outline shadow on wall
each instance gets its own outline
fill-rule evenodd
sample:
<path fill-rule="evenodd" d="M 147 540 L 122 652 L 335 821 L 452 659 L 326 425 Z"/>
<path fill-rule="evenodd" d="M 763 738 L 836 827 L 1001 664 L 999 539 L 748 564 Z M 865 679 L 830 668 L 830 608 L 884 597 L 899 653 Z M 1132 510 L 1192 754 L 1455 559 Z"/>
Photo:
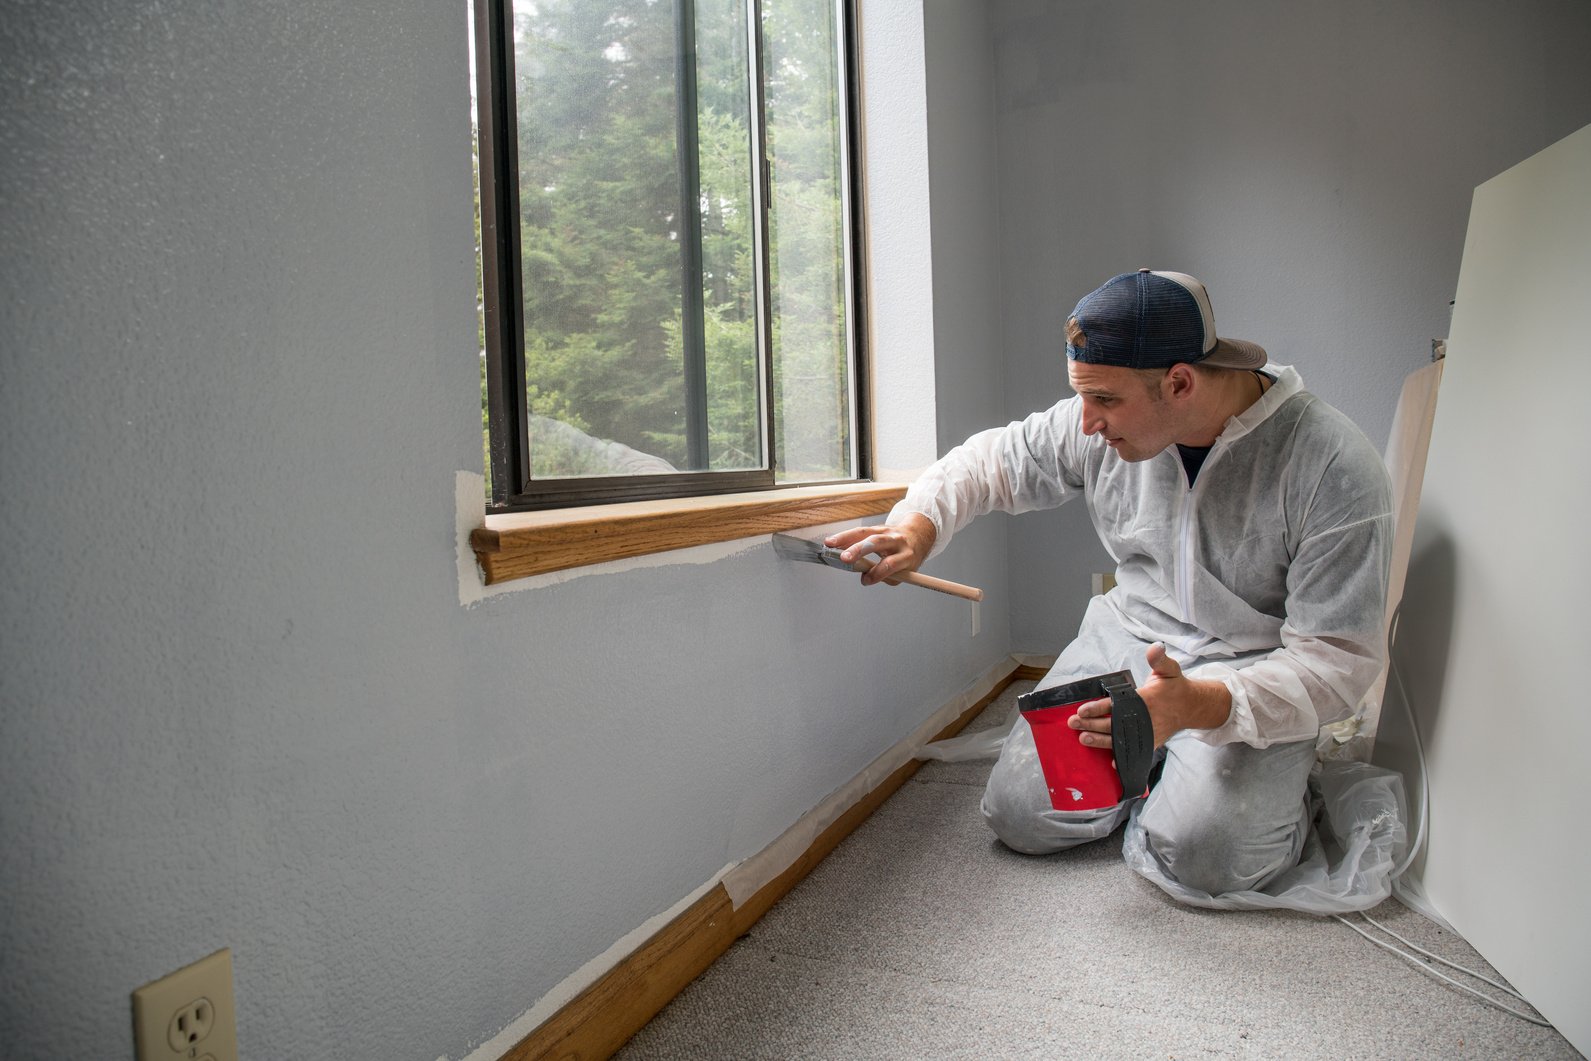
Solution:
<path fill-rule="evenodd" d="M 1438 515 L 1423 510 L 1415 533 L 1399 615 L 1388 652 L 1402 682 L 1390 682 L 1385 699 L 1409 703 L 1428 755 L 1444 696 L 1449 654 L 1454 632 L 1457 569 L 1454 539 Z M 1402 772 L 1412 802 L 1423 783 L 1419 755 L 1410 728 L 1409 710 L 1383 708 L 1373 761 Z M 1416 876 L 1423 870 L 1423 850 L 1411 868 Z"/>

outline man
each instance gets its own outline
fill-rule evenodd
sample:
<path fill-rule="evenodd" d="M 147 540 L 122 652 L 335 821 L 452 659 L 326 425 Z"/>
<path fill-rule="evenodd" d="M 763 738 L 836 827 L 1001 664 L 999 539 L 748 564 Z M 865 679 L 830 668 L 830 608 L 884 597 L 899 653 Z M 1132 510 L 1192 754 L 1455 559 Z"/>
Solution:
<path fill-rule="evenodd" d="M 1351 715 L 1384 664 L 1384 611 L 1392 526 L 1391 490 L 1380 456 L 1348 418 L 1307 392 L 1294 369 L 1268 363 L 1261 346 L 1218 337 L 1204 285 L 1184 274 L 1142 270 L 1115 277 L 1081 300 L 1067 323 L 1068 376 L 1076 395 L 1008 427 L 978 433 L 927 470 L 880 526 L 856 528 L 828 538 L 848 562 L 865 553 L 879 558 L 862 580 L 870 585 L 916 568 L 976 516 L 994 509 L 1018 514 L 1083 497 L 1100 538 L 1118 565 L 1116 589 L 1091 601 L 1077 636 L 1039 686 L 1045 688 L 1116 670 L 1132 670 L 1164 756 L 1162 774 L 1138 813 L 1147 849 L 1168 879 L 1211 895 L 1262 888 L 1296 863 L 1310 826 L 1306 791 L 1319 726 Z M 1002 841 L 1019 852 L 1048 853 L 1107 835 L 1127 818 L 1136 799 L 1100 811 L 1066 812 L 1052 805 L 1027 724 L 1020 720 L 1006 741 L 983 798 L 982 812 Z M 1084 744 L 1111 748 L 1110 701 L 1086 703 L 1071 724 Z"/>

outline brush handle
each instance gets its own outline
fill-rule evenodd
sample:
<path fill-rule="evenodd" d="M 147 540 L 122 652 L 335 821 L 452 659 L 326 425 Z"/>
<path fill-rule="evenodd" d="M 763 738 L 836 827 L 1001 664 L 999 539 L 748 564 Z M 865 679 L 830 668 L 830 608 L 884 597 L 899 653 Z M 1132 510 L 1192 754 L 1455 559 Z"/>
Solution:
<path fill-rule="evenodd" d="M 940 592 L 975 602 L 982 601 L 984 594 L 981 589 L 919 573 L 914 571 L 901 576 L 892 577 L 883 580 L 892 585 L 905 583 Z M 877 562 L 866 556 L 857 559 L 852 565 L 854 569 L 864 572 L 874 567 Z"/>

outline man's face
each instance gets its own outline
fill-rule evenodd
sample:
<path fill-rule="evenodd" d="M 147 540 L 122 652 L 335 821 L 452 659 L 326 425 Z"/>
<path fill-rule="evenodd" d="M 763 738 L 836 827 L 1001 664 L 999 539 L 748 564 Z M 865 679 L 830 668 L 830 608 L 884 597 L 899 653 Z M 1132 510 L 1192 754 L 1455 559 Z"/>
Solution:
<path fill-rule="evenodd" d="M 1175 441 L 1178 430 L 1163 392 L 1165 376 L 1154 376 L 1124 367 L 1095 365 L 1068 360 L 1068 374 L 1071 387 L 1082 399 L 1082 430 L 1085 435 L 1101 434 L 1119 457 L 1131 463 L 1153 458 Z"/>

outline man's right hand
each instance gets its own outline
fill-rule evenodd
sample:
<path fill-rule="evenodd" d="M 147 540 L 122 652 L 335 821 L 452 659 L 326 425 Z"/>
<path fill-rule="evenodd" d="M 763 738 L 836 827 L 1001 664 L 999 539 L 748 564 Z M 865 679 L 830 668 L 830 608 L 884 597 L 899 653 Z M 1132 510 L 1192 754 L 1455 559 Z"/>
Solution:
<path fill-rule="evenodd" d="M 826 546 L 841 549 L 841 559 L 849 565 L 864 555 L 877 556 L 877 563 L 860 577 L 863 585 L 871 585 L 915 571 L 928 556 L 936 539 L 936 531 L 931 520 L 919 513 L 910 513 L 902 523 L 893 526 L 883 525 L 853 528 L 824 538 Z"/>

